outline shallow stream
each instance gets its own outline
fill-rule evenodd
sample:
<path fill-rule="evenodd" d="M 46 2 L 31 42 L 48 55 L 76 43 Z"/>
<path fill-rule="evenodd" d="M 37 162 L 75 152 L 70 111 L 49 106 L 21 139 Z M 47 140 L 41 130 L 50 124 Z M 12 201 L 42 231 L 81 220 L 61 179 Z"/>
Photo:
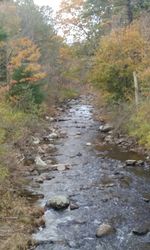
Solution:
<path fill-rule="evenodd" d="M 64 112 L 61 121 L 55 123 L 61 131 L 66 132 L 67 136 L 57 140 L 56 144 L 57 150 L 55 153 L 55 159 L 57 163 L 71 164 L 71 169 L 64 171 L 56 171 L 52 173 L 55 178 L 49 181 L 44 182 L 37 191 L 44 194 L 44 199 L 39 200 L 38 204 L 44 206 L 47 200 L 54 195 L 65 195 L 69 196 L 71 200 L 79 205 L 79 209 L 73 210 L 68 209 L 61 211 L 56 211 L 52 209 L 46 211 L 45 215 L 46 223 L 46 227 L 38 231 L 33 237 L 41 243 L 35 250 L 73 250 L 77 249 L 84 250 L 150 250 L 150 233 L 143 236 L 133 235 L 132 230 L 136 227 L 146 227 L 150 216 L 150 202 L 145 202 L 144 197 L 149 194 L 150 183 L 149 185 L 150 175 L 148 168 L 140 167 L 133 167 L 127 168 L 123 166 L 126 159 L 142 159 L 142 156 L 132 152 L 125 152 L 115 146 L 105 146 L 105 147 L 93 145 L 93 141 L 99 136 L 99 123 L 93 119 L 93 108 L 90 104 L 89 98 L 82 100 L 74 100 L 69 103 L 69 108 Z M 95 233 L 97 228 L 100 224 L 107 222 L 117 229 L 114 234 L 101 238 L 96 238 Z"/>

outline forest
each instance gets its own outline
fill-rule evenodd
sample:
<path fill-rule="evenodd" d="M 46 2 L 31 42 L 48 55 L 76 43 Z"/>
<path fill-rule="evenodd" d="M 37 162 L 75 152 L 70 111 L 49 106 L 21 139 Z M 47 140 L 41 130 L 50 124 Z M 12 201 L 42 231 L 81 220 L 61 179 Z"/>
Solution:
<path fill-rule="evenodd" d="M 44 133 L 48 130 L 47 119 L 59 116 L 59 111 L 68 101 L 80 99 L 84 95 L 94 95 L 94 109 L 104 112 L 109 122 L 112 122 L 116 133 L 121 133 L 134 140 L 138 146 L 149 152 L 150 148 L 150 20 L 150 0 L 62 0 L 59 7 L 55 13 L 50 6 L 39 6 L 32 0 L 0 0 L 0 7 L 0 192 L 1 196 L 0 207 L 0 250 L 24 250 L 35 245 L 35 241 L 31 236 L 35 229 L 43 224 L 43 209 L 33 206 L 23 193 L 24 187 L 30 183 L 24 176 L 26 165 L 30 166 L 27 162 L 32 161 L 31 157 L 26 158 L 25 153 L 28 147 L 32 149 L 30 140 L 35 134 Z M 38 248 L 42 250 L 51 248 Z"/>

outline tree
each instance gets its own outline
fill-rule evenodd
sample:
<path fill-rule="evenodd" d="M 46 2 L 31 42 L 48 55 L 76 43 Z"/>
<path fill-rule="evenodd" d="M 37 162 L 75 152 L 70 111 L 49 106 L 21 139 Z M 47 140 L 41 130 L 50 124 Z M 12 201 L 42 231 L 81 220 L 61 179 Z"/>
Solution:
<path fill-rule="evenodd" d="M 32 108 L 32 104 L 38 104 L 42 102 L 43 96 L 40 90 L 41 81 L 46 75 L 42 70 L 42 68 L 38 61 L 39 61 L 40 57 L 40 53 L 38 48 L 32 41 L 27 38 L 21 38 L 11 42 L 12 53 L 8 69 L 9 69 L 10 75 L 10 88 L 9 93 L 10 99 L 13 103 L 21 108 L 26 109 Z"/>
<path fill-rule="evenodd" d="M 138 25 L 133 25 L 126 28 L 122 28 L 112 32 L 111 34 L 105 37 L 101 40 L 99 48 L 96 54 L 92 74 L 92 79 L 96 84 L 97 86 L 101 88 L 108 93 L 111 98 L 115 101 L 122 100 L 131 100 L 133 93 L 133 71 L 136 71 L 140 79 L 144 84 L 144 80 L 142 75 L 146 74 L 149 68 L 150 48 L 149 43 L 141 35 Z"/>
<path fill-rule="evenodd" d="M 5 31 L 1 28 L 0 29 L 0 82 L 4 82 L 3 83 L 7 81 L 7 49 L 5 41 L 6 41 L 7 37 L 7 35 Z"/>
<path fill-rule="evenodd" d="M 76 39 L 81 41 L 86 39 L 91 42 L 92 42 L 93 39 L 93 46 L 97 45 L 96 44 L 97 37 L 100 37 L 100 34 L 103 34 L 103 28 L 104 18 L 105 20 L 112 14 L 110 14 L 112 6 L 112 5 L 109 0 L 104 1 L 100 0 L 97 1 L 93 0 L 86 0 L 88 1 L 80 0 L 71 0 L 69 1 L 63 1 L 60 7 L 58 14 L 60 22 L 60 24 L 64 31 L 64 34 L 70 35 Z"/>

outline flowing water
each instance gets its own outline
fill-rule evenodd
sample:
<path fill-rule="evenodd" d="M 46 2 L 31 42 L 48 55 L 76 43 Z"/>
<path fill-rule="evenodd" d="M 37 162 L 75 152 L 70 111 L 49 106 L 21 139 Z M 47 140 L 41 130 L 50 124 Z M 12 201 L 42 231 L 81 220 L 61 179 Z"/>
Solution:
<path fill-rule="evenodd" d="M 120 149 L 114 146 L 108 146 L 104 148 L 100 146 L 91 145 L 86 143 L 93 142 L 98 137 L 100 132 L 98 131 L 99 123 L 93 120 L 93 107 L 88 104 L 89 100 L 84 98 L 84 100 L 70 101 L 70 106 L 57 124 L 60 129 L 66 132 L 67 137 L 59 139 L 56 144 L 57 150 L 55 154 L 55 159 L 58 163 L 71 164 L 71 169 L 62 172 L 56 171 L 52 174 L 56 177 L 49 181 L 45 181 L 40 187 L 39 192 L 44 194 L 44 199 L 37 201 L 42 207 L 51 196 L 63 194 L 69 196 L 71 200 L 79 205 L 79 209 L 73 210 L 68 209 L 61 211 L 57 211 L 50 209 L 45 212 L 46 226 L 44 229 L 40 229 L 33 237 L 41 243 L 35 249 L 37 250 L 73 250 L 77 249 L 84 250 L 150 250 L 150 235 L 137 236 L 132 233 L 133 228 L 145 226 L 150 216 L 149 203 L 144 201 L 144 197 L 149 194 L 149 169 L 142 167 L 124 168 L 124 160 L 129 159 L 141 159 L 141 156 L 132 152 L 124 152 Z M 112 224 L 117 229 L 114 234 L 101 238 L 96 238 L 95 234 L 97 227 L 104 222 Z"/>

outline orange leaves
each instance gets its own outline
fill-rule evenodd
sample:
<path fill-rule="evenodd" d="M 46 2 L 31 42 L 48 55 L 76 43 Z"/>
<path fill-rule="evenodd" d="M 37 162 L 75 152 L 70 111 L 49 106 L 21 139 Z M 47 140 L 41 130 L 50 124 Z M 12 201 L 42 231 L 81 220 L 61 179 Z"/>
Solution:
<path fill-rule="evenodd" d="M 41 70 L 41 65 L 37 63 L 31 63 L 27 65 L 25 71 L 28 72 L 28 71 L 32 72 L 36 72 Z"/>
<path fill-rule="evenodd" d="M 13 51 L 13 54 L 10 63 L 13 67 L 14 68 L 15 68 L 19 67 L 22 63 L 26 63 L 30 64 L 31 63 L 32 65 L 38 61 L 40 57 L 40 53 L 38 48 L 37 47 L 32 41 L 27 38 L 21 38 L 11 42 L 11 46 Z"/>
<path fill-rule="evenodd" d="M 11 42 L 12 54 L 9 66 L 8 67 L 11 73 L 11 75 L 13 74 L 14 70 L 18 69 L 18 68 L 23 66 L 24 68 L 24 72 L 31 72 L 32 77 L 25 77 L 27 78 L 22 77 L 22 79 L 18 81 L 21 82 L 35 82 L 41 79 L 45 78 L 46 75 L 43 71 L 42 73 L 42 68 L 38 61 L 40 58 L 40 54 L 39 49 L 32 41 L 25 37 L 24 37 Z M 11 82 L 12 84 L 16 84 L 16 81 L 12 80 Z"/>

